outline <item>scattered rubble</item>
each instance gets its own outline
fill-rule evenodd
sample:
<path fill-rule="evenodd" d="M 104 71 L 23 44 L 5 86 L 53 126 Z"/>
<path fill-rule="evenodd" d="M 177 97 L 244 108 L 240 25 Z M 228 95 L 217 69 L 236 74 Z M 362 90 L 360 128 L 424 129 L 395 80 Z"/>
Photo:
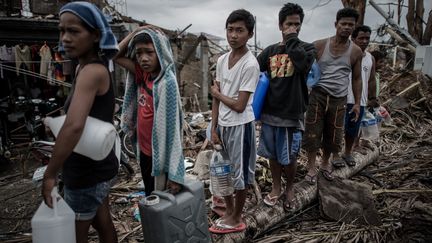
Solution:
<path fill-rule="evenodd" d="M 266 217 L 275 217 L 288 216 L 259 231 L 246 233 L 254 236 L 253 242 L 374 242 L 392 242 L 409 241 L 426 242 L 432 240 L 432 114 L 431 109 L 432 81 L 418 72 L 396 71 L 388 68 L 381 71 L 381 102 L 391 114 L 393 124 L 381 126 L 379 141 L 366 147 L 378 146 L 380 152 L 379 159 L 352 177 L 350 184 L 359 183 L 367 185 L 372 194 L 367 200 L 373 200 L 377 212 L 376 224 L 367 219 L 370 224 L 360 225 L 347 219 L 344 223 L 340 221 L 332 221 L 321 217 L 319 200 L 312 200 L 300 211 L 295 214 L 284 214 L 282 207 L 277 206 L 266 215 L 254 206 L 262 202 L 262 195 L 269 192 L 271 178 L 268 162 L 260 157 L 257 162 L 256 187 L 250 190 L 247 205 L 247 211 L 255 207 L 256 211 L 246 213 Z M 24 156 L 16 156 L 8 169 L 0 174 L 0 200 L 2 204 L 0 211 L 0 242 L 31 242 L 30 220 L 42 199 L 40 195 L 40 187 L 34 186 L 29 178 L 23 178 L 21 172 L 21 161 Z M 141 224 L 135 217 L 136 204 L 140 197 L 129 196 L 142 190 L 138 163 L 131 162 L 136 171 L 135 177 L 129 178 L 120 172 L 117 184 L 112 188 L 110 198 L 113 218 L 120 242 L 143 242 Z M 188 171 L 188 176 L 194 176 L 203 180 L 208 189 L 208 177 L 205 170 L 212 151 L 205 134 L 207 125 L 210 119 L 210 112 L 186 114 L 184 145 L 184 150 L 189 168 L 192 162 L 196 166 Z M 306 172 L 305 165 L 306 160 L 305 155 L 301 154 L 295 182 L 300 186 Z M 367 148 L 356 151 L 356 156 L 366 156 L 371 150 Z M 90 231 L 91 242 L 98 242 L 96 232 Z M 215 220 L 217 216 L 209 210 L 208 215 L 209 222 Z M 35 170 L 37 166 L 27 162 L 29 172 Z M 210 209 L 210 194 L 206 188 L 207 205 Z"/>

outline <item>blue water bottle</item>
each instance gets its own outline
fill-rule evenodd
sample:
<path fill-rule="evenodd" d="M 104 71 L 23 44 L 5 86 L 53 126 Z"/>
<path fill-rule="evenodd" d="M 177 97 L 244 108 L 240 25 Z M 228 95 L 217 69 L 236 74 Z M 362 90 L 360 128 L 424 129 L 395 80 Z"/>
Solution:
<path fill-rule="evenodd" d="M 269 85 L 269 79 L 267 73 L 268 72 L 261 72 L 258 83 L 256 89 L 254 93 L 252 106 L 254 112 L 255 120 L 259 120 L 264 103 L 266 95 Z"/>
<path fill-rule="evenodd" d="M 309 73 L 308 72 L 307 83 L 308 88 L 313 88 L 319 80 L 321 75 L 319 66 L 317 62 L 315 60 L 314 63 L 313 63 Z"/>

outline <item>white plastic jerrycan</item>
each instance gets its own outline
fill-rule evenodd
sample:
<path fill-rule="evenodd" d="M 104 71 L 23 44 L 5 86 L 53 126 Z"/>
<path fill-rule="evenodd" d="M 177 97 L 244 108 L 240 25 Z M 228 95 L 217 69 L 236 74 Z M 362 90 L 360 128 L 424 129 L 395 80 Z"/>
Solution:
<path fill-rule="evenodd" d="M 116 140 L 117 133 L 113 124 L 88 116 L 86 122 L 85 126 L 79 141 L 73 150 L 75 152 L 81 154 L 90 158 L 97 161 L 105 159 L 111 151 L 113 147 Z M 46 117 L 44 121 L 45 125 L 50 128 L 50 129 L 56 138 L 65 120 L 65 116 L 60 116 L 58 117 Z"/>
<path fill-rule="evenodd" d="M 53 201 L 53 209 L 49 208 L 43 200 L 31 221 L 32 233 L 32 243 L 54 243 L 58 242 L 65 243 L 76 243 L 75 226 L 75 214 L 67 204 L 59 195 L 57 191 L 57 187 L 54 187 L 51 193 Z M 59 202 L 56 198 L 60 198 Z"/>

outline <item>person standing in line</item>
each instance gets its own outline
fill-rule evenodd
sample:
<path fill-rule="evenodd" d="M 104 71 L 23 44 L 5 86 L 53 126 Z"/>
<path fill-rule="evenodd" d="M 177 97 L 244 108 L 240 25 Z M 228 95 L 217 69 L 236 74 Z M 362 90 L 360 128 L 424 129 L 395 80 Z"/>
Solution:
<path fill-rule="evenodd" d="M 226 34 L 231 51 L 221 56 L 217 61 L 216 78 L 211 88 L 211 93 L 213 97 L 212 112 L 211 141 L 215 144 L 222 144 L 233 166 L 233 183 L 235 191 L 235 196 L 231 195 L 224 197 L 226 205 L 225 215 L 217 221 L 209 230 L 213 233 L 226 233 L 244 231 L 246 226 L 242 219 L 242 213 L 247 194 L 247 187 L 254 184 L 255 177 L 256 150 L 254 114 L 252 107 L 253 96 L 259 77 L 259 66 L 255 57 L 247 47 L 247 42 L 253 35 L 255 20 L 251 13 L 243 9 L 232 11 L 226 21 Z"/>
<path fill-rule="evenodd" d="M 351 114 L 347 112 L 345 115 L 345 153 L 341 156 L 348 166 L 355 166 L 356 162 L 352 155 L 353 147 L 359 146 L 360 133 L 359 133 L 361 121 L 366 106 L 377 104 L 376 89 L 375 66 L 375 61 L 373 56 L 365 49 L 368 47 L 370 39 L 371 31 L 370 27 L 364 25 L 356 27 L 351 36 L 352 41 L 361 48 L 363 55 L 361 65 L 362 87 L 362 93 L 360 103 L 360 108 L 359 119 L 353 122 Z M 347 99 L 347 111 L 351 110 L 354 104 L 354 96 L 352 90 L 352 85 L 350 81 Z M 345 163 L 334 164 L 341 167 L 346 165 L 344 164 Z"/>
<path fill-rule="evenodd" d="M 51 192 L 56 183 L 58 173 L 62 168 L 62 176 L 64 184 L 64 199 L 76 214 L 76 239 L 78 243 L 88 242 L 88 232 L 91 224 L 98 233 L 100 242 L 117 242 L 117 235 L 112 220 L 108 200 L 108 196 L 112 182 L 117 174 L 119 163 L 113 150 L 104 160 L 96 161 L 73 151 L 79 140 L 84 129 L 87 117 L 90 116 L 106 122 L 113 123 L 114 108 L 115 102 L 114 89 L 108 68 L 108 58 L 112 58 L 118 50 L 117 41 L 111 30 L 109 25 L 101 11 L 93 4 L 86 2 L 71 2 L 62 7 L 59 14 L 60 48 L 67 56 L 79 61 L 71 92 L 64 106 L 66 117 L 63 125 L 59 131 L 52 155 L 43 179 L 42 193 L 45 203 L 52 208 Z"/>
<path fill-rule="evenodd" d="M 297 157 L 301 146 L 302 134 L 304 130 L 304 115 L 308 101 L 308 88 L 306 82 L 306 78 L 316 55 L 315 47 L 311 44 L 301 41 L 298 37 L 304 17 L 303 9 L 299 5 L 292 3 L 286 3 L 279 12 L 279 29 L 282 35 L 282 41 L 264 49 L 257 58 L 260 65 L 260 70 L 269 74 L 270 81 L 261 116 L 262 124 L 258 150 L 258 155 L 269 159 L 273 182 L 271 191 L 264 199 L 264 203 L 269 206 L 274 206 L 281 195 L 285 194 L 284 208 L 290 211 L 294 206 L 294 199 L 293 182 L 296 171 Z M 287 181 L 284 194 L 281 186 L 282 171 L 287 175 Z"/>
<path fill-rule="evenodd" d="M 308 171 L 305 178 L 308 183 L 315 184 L 317 180 L 317 172 L 315 163 L 318 150 L 322 147 L 323 151 L 322 162 L 320 169 L 322 175 L 328 180 L 334 180 L 332 165 L 343 162 L 343 160 L 340 156 L 342 144 L 345 115 L 350 73 L 352 73 L 352 88 L 354 96 L 354 104 L 349 113 L 353 121 L 359 120 L 360 106 L 360 101 L 362 88 L 361 79 L 361 68 L 362 52 L 360 48 L 352 42 L 349 38 L 355 27 L 359 14 L 355 9 L 349 8 L 344 8 L 337 12 L 335 25 L 336 31 L 336 35 L 328 38 L 315 41 L 314 44 L 317 50 L 317 61 L 321 72 L 320 79 L 313 88 L 310 94 L 309 101 L 309 105 L 306 113 L 304 142 L 303 147 L 306 150 L 308 159 Z M 329 163 L 330 155 L 333 155 L 332 164 Z"/>
<path fill-rule="evenodd" d="M 179 91 L 175 72 L 174 59 L 168 38 L 159 30 L 150 26 L 138 27 L 120 42 L 120 51 L 113 60 L 118 64 L 126 68 L 129 73 L 125 88 L 125 92 L 121 118 L 121 127 L 125 134 L 130 134 L 138 148 L 137 155 L 145 188 L 146 195 L 150 195 L 152 191 L 168 189 L 172 194 L 178 193 L 184 183 L 185 171 L 182 144 L 182 125 L 183 117 Z"/>

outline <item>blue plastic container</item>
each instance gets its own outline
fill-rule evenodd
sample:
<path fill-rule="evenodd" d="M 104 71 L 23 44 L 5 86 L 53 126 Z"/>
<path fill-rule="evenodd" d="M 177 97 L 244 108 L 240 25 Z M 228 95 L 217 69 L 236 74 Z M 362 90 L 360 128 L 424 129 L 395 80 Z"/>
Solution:
<path fill-rule="evenodd" d="M 258 83 L 256 89 L 254 93 L 252 106 L 254 112 L 255 120 L 259 120 L 264 103 L 267 92 L 269 85 L 269 79 L 267 73 L 268 72 L 261 72 Z"/>
<path fill-rule="evenodd" d="M 318 64 L 315 60 L 308 74 L 307 80 L 307 84 L 308 88 L 313 88 L 318 81 L 319 81 L 320 77 L 320 69 Z"/>

